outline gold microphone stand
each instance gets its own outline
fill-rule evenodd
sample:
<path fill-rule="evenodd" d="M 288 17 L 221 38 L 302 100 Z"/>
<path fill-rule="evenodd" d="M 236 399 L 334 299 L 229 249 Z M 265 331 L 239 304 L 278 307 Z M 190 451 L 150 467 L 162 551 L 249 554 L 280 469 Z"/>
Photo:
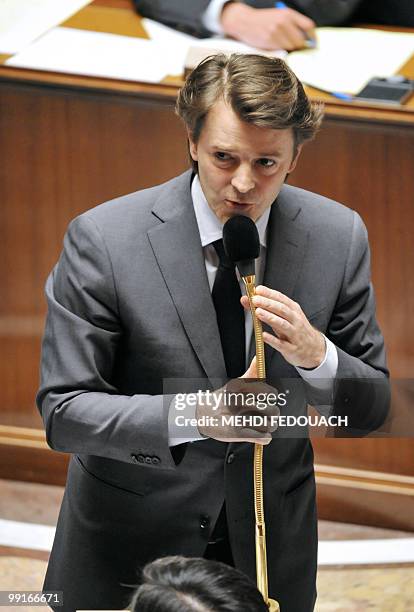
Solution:
<path fill-rule="evenodd" d="M 270 612 L 279 612 L 280 608 L 278 602 L 269 598 L 268 593 L 267 559 L 266 550 L 266 541 L 264 511 L 263 488 L 263 445 L 254 444 L 254 492 L 255 514 L 256 525 L 255 530 L 256 566 L 257 586 L 263 597 L 268 607 Z M 266 376 L 265 365 L 264 346 L 261 322 L 257 318 L 254 305 L 252 299 L 255 292 L 255 275 L 250 275 L 246 276 L 241 276 L 245 285 L 253 321 L 255 337 L 256 351 L 256 358 L 258 378 L 265 380 Z"/>

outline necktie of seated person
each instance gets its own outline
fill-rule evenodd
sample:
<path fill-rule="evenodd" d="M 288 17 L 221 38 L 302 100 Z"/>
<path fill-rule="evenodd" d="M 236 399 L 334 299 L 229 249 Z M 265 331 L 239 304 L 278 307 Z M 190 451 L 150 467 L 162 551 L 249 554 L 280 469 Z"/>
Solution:
<path fill-rule="evenodd" d="M 212 291 L 212 297 L 216 312 L 218 325 L 228 378 L 236 378 L 242 375 L 245 370 L 245 325 L 244 310 L 240 302 L 241 292 L 234 265 L 225 253 L 222 239 L 212 242 L 219 258 L 219 263 Z"/>

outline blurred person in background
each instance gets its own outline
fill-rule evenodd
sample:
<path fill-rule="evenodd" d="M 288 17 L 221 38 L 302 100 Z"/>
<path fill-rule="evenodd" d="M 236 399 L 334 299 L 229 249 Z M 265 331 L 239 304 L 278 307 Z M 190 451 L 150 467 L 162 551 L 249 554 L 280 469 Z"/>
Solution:
<path fill-rule="evenodd" d="M 270 0 L 253 0 L 239 1 L 229 0 L 141 0 L 134 0 L 136 8 L 141 15 L 161 22 L 167 25 L 200 37 L 206 37 L 215 34 L 226 35 L 257 48 L 266 50 L 283 49 L 290 51 L 304 47 L 309 39 L 313 39 L 315 26 L 341 26 L 359 22 L 399 26 L 414 27 L 414 0 L 287 0 L 283 3 Z"/>

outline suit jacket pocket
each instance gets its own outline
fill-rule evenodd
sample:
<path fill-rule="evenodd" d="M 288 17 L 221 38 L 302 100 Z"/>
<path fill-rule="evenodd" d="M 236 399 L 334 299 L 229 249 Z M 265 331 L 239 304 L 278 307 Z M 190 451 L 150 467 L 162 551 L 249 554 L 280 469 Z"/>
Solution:
<path fill-rule="evenodd" d="M 94 538 L 113 538 L 115 533 L 118 532 L 117 537 L 125 537 L 126 533 L 135 533 L 149 511 L 148 497 L 138 492 L 119 487 L 98 477 L 87 469 L 84 464 L 84 457 L 74 456 L 70 462 L 64 499 L 62 520 L 65 525 L 63 531 L 79 532 L 85 540 L 90 542 L 84 546 L 93 545 Z M 98 551 L 100 545 L 96 544 Z"/>
<path fill-rule="evenodd" d="M 97 483 L 107 488 L 132 495 L 143 496 L 150 490 L 150 475 L 147 474 L 145 468 L 139 466 L 126 464 L 127 463 L 93 456 L 76 456 L 74 459 L 85 475 Z"/>

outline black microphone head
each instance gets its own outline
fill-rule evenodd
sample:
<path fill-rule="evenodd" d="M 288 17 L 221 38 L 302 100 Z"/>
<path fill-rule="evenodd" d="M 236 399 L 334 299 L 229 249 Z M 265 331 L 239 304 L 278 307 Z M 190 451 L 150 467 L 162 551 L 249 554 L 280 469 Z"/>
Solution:
<path fill-rule="evenodd" d="M 242 277 L 243 276 L 254 274 L 254 260 L 259 256 L 260 250 L 260 242 L 257 228 L 253 220 L 248 217 L 241 215 L 230 217 L 223 227 L 223 243 L 226 254 L 232 262 L 236 264 Z"/>

